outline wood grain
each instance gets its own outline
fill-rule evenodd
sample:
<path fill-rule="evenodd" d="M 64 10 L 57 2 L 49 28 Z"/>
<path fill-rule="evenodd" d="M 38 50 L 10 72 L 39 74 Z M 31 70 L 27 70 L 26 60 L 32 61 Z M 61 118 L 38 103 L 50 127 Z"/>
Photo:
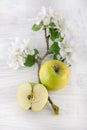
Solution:
<path fill-rule="evenodd" d="M 36 64 L 33 68 L 25 68 L 15 71 L 9 68 L 8 67 L 6 63 L 6 57 L 4 60 L 0 60 L 0 130 L 49 130 L 83 130 L 87 130 L 87 37 L 86 39 L 87 31 L 87 10 L 86 8 L 87 4 L 86 0 L 78 0 L 76 1 L 74 0 L 70 2 L 69 0 L 65 0 L 65 4 L 63 0 L 55 0 L 55 2 L 52 0 L 48 1 L 44 0 L 37 0 L 39 1 L 33 0 L 34 1 L 28 0 L 1 0 L 0 3 L 0 46 L 8 46 L 13 40 L 14 42 L 15 37 L 27 38 L 30 37 L 32 42 L 32 46 L 34 47 L 38 47 L 42 55 L 44 52 L 44 42 L 44 38 L 41 33 L 35 33 L 31 31 L 32 20 L 43 5 L 47 7 L 49 6 L 56 10 L 60 12 L 65 16 L 68 21 L 72 23 L 73 27 L 73 37 L 76 43 L 78 59 L 74 64 L 71 69 L 71 77 L 69 82 L 65 89 L 55 92 L 49 92 L 49 94 L 55 103 L 59 105 L 60 109 L 60 114 L 59 116 L 55 116 L 49 104 L 49 102 L 42 111 L 37 113 L 29 111 L 25 111 L 20 109 L 16 99 L 16 93 L 18 85 L 23 82 L 28 81 L 33 81 L 37 82 L 37 68 Z M 7 51 L 6 49 L 5 52 Z"/>

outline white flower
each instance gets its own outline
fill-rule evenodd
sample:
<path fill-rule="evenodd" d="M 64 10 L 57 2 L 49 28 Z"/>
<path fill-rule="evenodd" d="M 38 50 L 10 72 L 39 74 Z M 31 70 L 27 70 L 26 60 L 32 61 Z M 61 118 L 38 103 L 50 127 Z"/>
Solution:
<path fill-rule="evenodd" d="M 16 39 L 15 42 L 14 41 L 8 49 L 8 63 L 9 67 L 14 67 L 12 68 L 16 69 L 20 67 L 23 67 L 24 65 L 25 60 L 25 56 L 29 55 L 27 54 L 32 54 L 33 51 L 31 50 L 29 44 L 29 40 L 25 41 L 27 40 L 24 40 Z"/>
<path fill-rule="evenodd" d="M 65 37 L 63 38 L 67 40 L 67 38 L 70 42 L 71 38 L 71 28 L 72 28 L 70 24 L 70 22 L 68 22 L 63 18 L 62 17 L 58 20 L 58 24 L 62 37 Z"/>
<path fill-rule="evenodd" d="M 52 17 L 55 21 L 59 19 L 58 18 L 61 16 L 58 14 L 59 13 L 53 10 L 51 9 L 53 8 L 49 8 L 48 12 L 49 10 L 49 15 L 51 19 Z"/>
<path fill-rule="evenodd" d="M 51 18 L 57 19 L 55 18 L 57 18 L 57 14 L 58 13 L 54 12 L 50 7 L 47 11 L 45 7 L 43 7 L 42 6 L 41 11 L 38 15 L 36 24 L 39 24 L 42 20 L 44 25 L 49 25 Z"/>
<path fill-rule="evenodd" d="M 60 50 L 60 56 L 64 58 L 65 58 L 66 54 L 65 50 L 62 48 Z"/>
<path fill-rule="evenodd" d="M 61 56 L 59 55 L 57 55 L 57 59 L 60 60 L 61 58 Z"/>
<path fill-rule="evenodd" d="M 46 8 L 42 7 L 44 8 L 41 8 L 41 12 L 39 12 L 37 19 L 36 25 L 37 24 L 39 24 L 42 20 L 43 22 L 43 20 L 47 15 Z"/>
<path fill-rule="evenodd" d="M 72 41 L 70 44 L 70 41 L 64 41 L 61 43 L 59 43 L 60 51 L 60 58 L 61 56 L 63 60 L 64 58 L 64 62 L 68 65 L 71 65 L 73 60 L 74 46 L 73 48 Z"/>
<path fill-rule="evenodd" d="M 66 25 L 65 20 L 66 19 L 62 18 L 58 20 L 58 24 L 60 29 L 65 30 L 66 29 Z"/>
<path fill-rule="evenodd" d="M 58 24 L 60 29 L 64 32 L 68 32 L 69 33 L 72 27 L 70 22 L 67 22 L 65 18 L 61 16 L 62 17 L 58 18 Z"/>
<path fill-rule="evenodd" d="M 49 25 L 50 21 L 50 18 L 49 17 L 45 17 L 43 21 L 44 25 Z"/>

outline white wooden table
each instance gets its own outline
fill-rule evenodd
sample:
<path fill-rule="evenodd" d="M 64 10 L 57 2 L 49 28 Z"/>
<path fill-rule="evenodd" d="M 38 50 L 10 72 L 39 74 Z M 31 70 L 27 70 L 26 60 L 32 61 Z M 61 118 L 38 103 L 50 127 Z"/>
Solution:
<path fill-rule="evenodd" d="M 78 56 L 78 61 L 72 66 L 71 73 L 71 78 L 68 85 L 63 89 L 59 91 L 55 92 L 49 92 L 49 94 L 55 103 L 59 105 L 60 107 L 60 114 L 59 116 L 55 116 L 49 104 L 49 102 L 42 111 L 37 113 L 29 111 L 25 111 L 21 110 L 17 102 L 16 97 L 16 91 L 19 84 L 26 81 L 37 81 L 37 74 L 36 76 L 37 69 L 35 65 L 33 68 L 26 68 L 15 71 L 9 68 L 4 60 L 0 60 L 0 130 L 54 130 L 87 130 L 87 1 L 85 0 L 48 0 L 50 1 L 44 0 L 1 0 L 0 3 L 0 44 L 2 47 L 2 44 L 6 46 L 10 44 L 15 38 L 16 37 L 22 37 L 26 38 L 30 37 L 33 42 L 33 46 L 37 46 L 37 44 L 39 48 L 42 52 L 43 53 L 42 49 L 43 44 L 42 39 L 42 35 L 40 35 L 38 39 L 38 34 L 31 32 L 30 30 L 32 23 L 32 18 L 36 16 L 42 5 L 43 6 L 50 7 L 63 13 L 66 18 L 71 21 L 74 28 L 73 35 L 74 33 L 74 40 L 76 41 Z"/>

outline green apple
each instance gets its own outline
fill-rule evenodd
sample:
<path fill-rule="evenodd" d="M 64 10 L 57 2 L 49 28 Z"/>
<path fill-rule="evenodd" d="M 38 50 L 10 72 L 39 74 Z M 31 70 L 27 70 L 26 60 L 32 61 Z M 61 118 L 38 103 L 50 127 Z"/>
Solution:
<path fill-rule="evenodd" d="M 17 97 L 20 107 L 24 109 L 24 110 L 28 110 L 31 109 L 33 111 L 41 111 L 47 102 L 48 100 L 48 92 L 46 88 L 41 84 L 33 83 L 29 83 L 28 82 L 21 84 L 18 88 L 17 93 Z"/>
<path fill-rule="evenodd" d="M 69 68 L 62 62 L 58 60 L 50 60 L 46 62 L 41 66 L 39 73 L 39 76 L 42 84 L 47 87 L 48 90 L 58 90 L 62 88 L 67 84 L 70 74 Z"/>

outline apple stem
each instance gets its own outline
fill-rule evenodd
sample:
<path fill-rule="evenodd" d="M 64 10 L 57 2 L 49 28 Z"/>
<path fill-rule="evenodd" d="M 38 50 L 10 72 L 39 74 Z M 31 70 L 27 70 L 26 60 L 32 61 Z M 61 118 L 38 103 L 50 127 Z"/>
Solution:
<path fill-rule="evenodd" d="M 50 97 L 48 97 L 48 100 L 51 105 L 53 109 L 55 114 L 58 115 L 59 113 L 59 107 L 53 103 Z"/>

